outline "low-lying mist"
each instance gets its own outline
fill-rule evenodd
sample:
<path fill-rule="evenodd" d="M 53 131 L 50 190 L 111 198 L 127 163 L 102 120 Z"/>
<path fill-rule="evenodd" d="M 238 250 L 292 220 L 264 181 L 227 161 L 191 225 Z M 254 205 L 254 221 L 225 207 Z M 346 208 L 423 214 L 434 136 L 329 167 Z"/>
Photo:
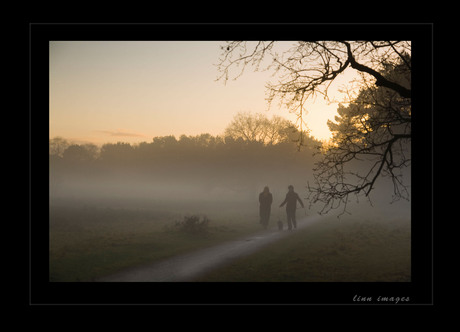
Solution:
<path fill-rule="evenodd" d="M 50 206 L 79 204 L 128 208 L 158 209 L 165 205 L 172 207 L 177 211 L 204 213 L 227 210 L 238 211 L 258 211 L 258 196 L 265 186 L 269 186 L 274 198 L 271 212 L 276 214 L 279 204 L 284 200 L 288 185 L 293 185 L 296 192 L 303 198 L 309 214 L 314 214 L 320 210 L 320 206 L 310 205 L 307 199 L 307 182 L 313 183 L 313 166 L 320 156 L 313 156 L 313 149 L 307 148 L 299 152 L 293 144 L 267 147 L 259 144 L 247 144 L 225 149 L 208 148 L 173 151 L 164 149 L 136 154 L 134 149 L 129 150 L 131 155 L 120 149 L 117 154 L 107 155 L 102 154 L 98 159 L 83 160 L 76 158 L 54 156 L 50 157 Z M 388 218 L 410 218 L 410 202 L 401 200 L 391 204 L 393 187 L 390 179 L 380 177 L 370 195 L 371 202 L 365 197 L 361 197 L 358 202 L 351 196 L 346 210 L 353 216 Z M 410 170 L 404 181 L 410 185 Z M 334 214 L 342 212 L 340 207 L 329 213 Z M 118 145 L 126 151 L 126 146 Z"/>
<path fill-rule="evenodd" d="M 305 211 L 299 210 L 298 215 L 299 222 L 306 215 L 316 217 L 322 206 L 310 205 L 308 199 L 307 183 L 314 183 L 313 172 L 318 156 L 312 156 L 315 150 L 307 147 L 298 151 L 294 143 L 269 146 L 260 144 L 209 145 L 198 147 L 183 147 L 176 145 L 156 147 L 151 143 L 134 147 L 126 144 L 112 145 L 89 157 L 86 149 L 76 146 L 65 150 L 63 154 L 50 156 L 49 184 L 50 194 L 49 250 L 50 264 L 50 281 L 90 281 L 126 268 L 153 262 L 180 254 L 234 240 L 262 230 L 259 220 L 259 194 L 265 186 L 269 187 L 273 197 L 269 227 L 275 228 L 277 219 L 286 220 L 285 208 L 279 208 L 285 197 L 289 185 L 293 185 L 295 190 L 304 201 Z M 371 192 L 372 206 L 364 196 L 357 202 L 351 197 L 346 210 L 352 214 L 342 214 L 340 218 L 364 225 L 370 224 L 378 229 L 378 224 L 407 226 L 410 221 L 410 202 L 400 201 L 391 204 L 393 190 L 391 180 L 382 178 L 376 182 L 375 189 Z M 206 216 L 210 221 L 204 230 L 190 232 L 181 227 L 189 216 Z M 328 213 L 333 216 L 341 215 L 342 211 L 341 207 Z M 326 227 L 334 217 L 320 217 Z M 336 222 L 335 226 L 339 228 L 347 223 Z M 339 231 L 335 229 L 330 236 Z"/>

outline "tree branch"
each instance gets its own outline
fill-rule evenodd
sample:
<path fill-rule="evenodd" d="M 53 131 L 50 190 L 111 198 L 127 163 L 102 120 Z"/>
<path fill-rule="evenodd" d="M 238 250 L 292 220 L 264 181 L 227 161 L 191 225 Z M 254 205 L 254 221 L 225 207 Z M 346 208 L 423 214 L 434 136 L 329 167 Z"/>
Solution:
<path fill-rule="evenodd" d="M 393 90 L 399 93 L 403 97 L 407 98 L 411 98 L 411 90 L 404 87 L 394 82 L 388 80 L 379 73 L 373 69 L 359 63 L 354 58 L 352 53 L 350 43 L 343 41 L 342 43 L 346 45 L 348 54 L 348 60 L 351 67 L 359 71 L 367 73 L 373 76 L 376 80 L 376 86 L 383 86 Z"/>

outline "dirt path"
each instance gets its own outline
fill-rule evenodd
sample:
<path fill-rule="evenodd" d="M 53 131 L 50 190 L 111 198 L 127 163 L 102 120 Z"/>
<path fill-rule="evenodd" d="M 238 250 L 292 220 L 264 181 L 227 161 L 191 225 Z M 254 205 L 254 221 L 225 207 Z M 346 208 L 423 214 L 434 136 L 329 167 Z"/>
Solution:
<path fill-rule="evenodd" d="M 218 267 L 220 267 L 234 260 L 253 253 L 267 245 L 290 235 L 296 231 L 296 230 L 290 231 L 284 230 L 280 232 L 277 228 L 271 228 L 240 239 L 227 242 L 220 245 L 177 256 L 158 262 L 151 264 L 128 269 L 112 275 L 96 280 L 102 282 L 179 282 L 190 281 L 198 276 Z M 298 218 L 297 225 L 298 230 L 306 227 L 319 220 L 321 216 L 312 216 L 308 217 Z"/>

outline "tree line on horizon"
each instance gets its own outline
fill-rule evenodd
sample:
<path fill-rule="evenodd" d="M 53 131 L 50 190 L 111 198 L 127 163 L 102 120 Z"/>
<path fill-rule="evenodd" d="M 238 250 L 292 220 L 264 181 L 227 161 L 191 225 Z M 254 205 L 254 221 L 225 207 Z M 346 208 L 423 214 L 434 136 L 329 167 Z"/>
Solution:
<path fill-rule="evenodd" d="M 74 188 L 84 185 L 90 192 L 90 186 L 99 185 L 99 189 L 115 186 L 123 181 L 128 181 L 112 190 L 139 190 L 145 186 L 161 188 L 179 186 L 183 192 L 184 186 L 191 186 L 201 192 L 210 192 L 216 188 L 224 188 L 245 194 L 258 191 L 261 185 L 269 184 L 282 187 L 293 183 L 304 184 L 314 165 L 314 154 L 320 143 L 305 132 L 301 132 L 290 122 L 274 116 L 270 119 L 260 114 L 239 113 L 229 125 L 223 136 L 214 136 L 207 133 L 194 136 L 181 135 L 178 139 L 173 135 L 154 137 L 151 142 L 144 142 L 134 145 L 122 142 L 104 144 L 99 148 L 93 144 L 70 144 L 65 139 L 58 137 L 50 139 L 50 183 L 53 193 L 60 191 L 67 186 Z"/>
<path fill-rule="evenodd" d="M 204 133 L 197 135 L 182 135 L 177 139 L 175 135 L 157 136 L 152 138 L 151 142 L 144 142 L 132 144 L 126 142 L 106 143 L 99 147 L 92 143 L 81 144 L 73 143 L 62 137 L 55 137 L 49 140 L 49 154 L 52 161 L 66 161 L 70 163 L 86 163 L 94 161 L 115 161 L 142 159 L 146 161 L 151 157 L 158 156 L 165 157 L 165 153 L 171 155 L 177 154 L 184 157 L 204 153 L 221 151 L 226 152 L 237 150 L 251 152 L 258 150 L 275 151 L 293 151 L 302 147 L 308 150 L 312 150 L 321 146 L 321 142 L 315 139 L 306 132 L 300 132 L 292 122 L 276 115 L 270 119 L 262 114 L 238 113 L 227 127 L 223 135 L 214 136 L 208 133 Z"/>

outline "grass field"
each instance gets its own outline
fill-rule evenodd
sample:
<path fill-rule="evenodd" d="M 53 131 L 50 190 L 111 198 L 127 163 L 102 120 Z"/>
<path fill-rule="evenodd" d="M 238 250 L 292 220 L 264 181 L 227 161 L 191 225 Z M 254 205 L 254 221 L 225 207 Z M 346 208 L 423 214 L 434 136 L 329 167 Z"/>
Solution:
<path fill-rule="evenodd" d="M 99 277 L 110 274 L 125 268 L 155 261 L 200 248 L 211 246 L 261 230 L 257 209 L 243 208 L 237 204 L 227 204 L 222 205 L 214 204 L 199 206 L 191 202 L 190 207 L 161 204 L 147 208 L 140 206 L 132 206 L 67 204 L 50 207 L 49 279 L 54 282 L 92 281 Z M 252 282 L 334 282 L 411 281 L 411 233 L 409 220 L 393 220 L 347 216 L 341 220 L 331 216 L 301 230 L 297 230 L 289 237 L 264 248 L 259 252 L 212 272 L 196 281 L 217 282 L 247 281 Z M 206 212 L 210 222 L 204 231 L 191 233 L 176 224 L 192 211 L 191 206 Z"/>
<path fill-rule="evenodd" d="M 203 282 L 406 282 L 411 281 L 411 239 L 410 222 L 406 220 L 383 220 L 379 221 L 357 220 L 350 217 L 342 221 L 331 217 L 296 232 L 289 237 L 271 245 L 256 253 L 220 269 L 213 271 L 207 275 L 196 280 Z"/>
<path fill-rule="evenodd" d="M 260 226 L 257 222 L 257 211 L 241 211 L 231 212 L 220 208 L 206 209 L 213 212 L 207 216 L 210 220 L 208 227 L 204 230 L 192 233 L 180 226 L 176 226 L 177 221 L 182 221 L 188 213 L 180 211 L 174 212 L 173 207 L 158 207 L 149 209 L 83 206 L 73 206 L 65 205 L 50 207 L 50 241 L 49 245 L 50 281 L 57 282 L 91 281 L 98 277 L 112 273 L 124 268 L 138 265 L 169 257 L 192 250 L 215 245 L 223 241 L 232 239 L 259 230 Z"/>

